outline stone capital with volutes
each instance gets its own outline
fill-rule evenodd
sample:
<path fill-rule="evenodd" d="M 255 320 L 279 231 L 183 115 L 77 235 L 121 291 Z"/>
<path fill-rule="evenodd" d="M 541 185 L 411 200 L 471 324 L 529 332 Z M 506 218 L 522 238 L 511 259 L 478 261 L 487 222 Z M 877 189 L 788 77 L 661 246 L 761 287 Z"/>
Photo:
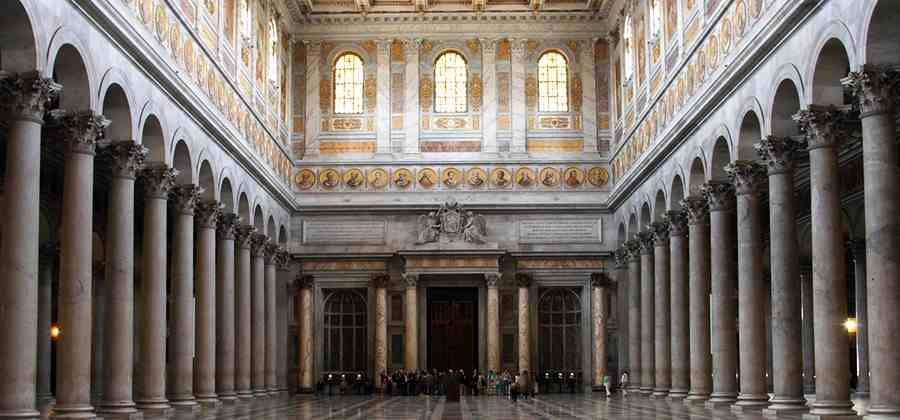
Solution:
<path fill-rule="evenodd" d="M 386 273 L 380 273 L 372 275 L 371 280 L 372 285 L 376 288 L 387 288 L 390 284 L 390 274 Z"/>
<path fill-rule="evenodd" d="M 510 48 L 510 52 L 512 57 L 517 60 L 521 60 L 525 57 L 527 49 L 527 39 L 521 38 L 515 38 L 509 40 Z"/>
<path fill-rule="evenodd" d="M 201 199 L 196 202 L 194 215 L 196 222 L 200 228 L 209 229 L 216 229 L 224 206 L 218 202 L 212 199 Z"/>
<path fill-rule="evenodd" d="M 101 115 L 89 110 L 81 111 L 67 111 L 58 109 L 50 112 L 51 120 L 50 126 L 56 136 L 64 141 L 66 145 L 66 153 L 94 155 L 98 146 L 106 146 L 105 128 L 110 124 L 110 120 Z"/>
<path fill-rule="evenodd" d="M 277 265 L 277 262 L 279 247 L 275 242 L 267 241 L 263 247 L 263 253 L 264 261 L 265 265 Z"/>
<path fill-rule="evenodd" d="M 520 288 L 524 287 L 525 288 L 530 287 L 533 282 L 533 279 L 531 275 L 526 273 L 515 273 L 515 279 L 516 283 Z"/>
<path fill-rule="evenodd" d="M 486 286 L 489 288 L 495 288 L 498 286 L 503 274 L 499 272 L 491 272 L 489 273 L 485 273 L 484 275 Z"/>
<path fill-rule="evenodd" d="M 628 251 L 624 246 L 617 249 L 613 252 L 613 257 L 614 267 L 617 269 L 626 269 L 628 260 Z"/>
<path fill-rule="evenodd" d="M 197 204 L 200 200 L 205 189 L 193 184 L 182 184 L 174 186 L 171 192 L 173 205 L 178 212 L 183 215 L 194 215 Z"/>
<path fill-rule="evenodd" d="M 612 281 L 608 274 L 604 272 L 595 272 L 591 274 L 591 286 L 594 288 L 604 288 L 609 287 L 612 283 Z"/>
<path fill-rule="evenodd" d="M 860 117 L 865 118 L 869 116 L 881 114 L 894 114 L 896 89 L 900 80 L 900 69 L 893 67 L 870 65 L 865 65 L 860 71 L 850 72 L 848 76 L 841 80 L 843 85 L 851 88 L 859 103 L 861 112 Z"/>
<path fill-rule="evenodd" d="M 419 278 L 419 274 L 413 273 L 403 273 L 401 276 L 403 281 L 406 285 L 407 288 L 416 288 L 418 283 Z"/>
<path fill-rule="evenodd" d="M 794 166 L 794 162 L 798 152 L 806 148 L 806 146 L 803 141 L 788 137 L 767 136 L 758 143 L 754 145 L 755 149 L 767 168 L 769 176 L 780 174 L 787 173 L 793 170 Z"/>
<path fill-rule="evenodd" d="M 636 236 L 639 245 L 640 255 L 652 255 L 654 246 L 654 233 L 650 230 L 646 230 L 637 233 Z"/>
<path fill-rule="evenodd" d="M 479 38 L 480 44 L 481 44 L 482 52 L 485 57 L 489 56 L 493 57 L 496 53 L 496 49 L 498 44 L 498 39 L 494 38 Z"/>
<path fill-rule="evenodd" d="M 388 38 L 386 39 L 379 39 L 375 40 L 378 55 L 384 57 L 390 53 L 390 49 L 393 43 L 393 39 Z"/>
<path fill-rule="evenodd" d="M 849 136 L 846 123 L 850 109 L 846 106 L 838 107 L 833 105 L 829 106 L 809 105 L 808 109 L 802 110 L 793 116 L 794 121 L 798 124 L 805 137 L 808 150 L 813 150 L 819 148 L 836 148 Z"/>
<path fill-rule="evenodd" d="M 216 230 L 219 238 L 225 240 L 235 240 L 235 229 L 241 222 L 240 216 L 234 213 L 223 213 L 218 216 Z"/>
<path fill-rule="evenodd" d="M 321 56 L 321 51 L 322 41 L 316 40 L 302 40 L 303 43 L 306 49 L 307 55 L 310 58 L 317 58 Z"/>
<path fill-rule="evenodd" d="M 108 158 L 112 169 L 112 176 L 118 178 L 135 179 L 138 171 L 142 169 L 149 151 L 145 146 L 129 140 L 112 142 L 105 150 L 104 156 Z"/>
<path fill-rule="evenodd" d="M 255 236 L 256 228 L 251 225 L 245 224 L 237 224 L 234 229 L 235 238 L 236 244 L 239 248 L 247 249 L 251 248 L 254 234 Z M 240 221 L 236 222 L 239 223 Z"/>
<path fill-rule="evenodd" d="M 685 198 L 680 202 L 685 211 L 690 225 L 707 224 L 709 223 L 709 203 L 705 197 L 698 195 L 693 195 Z"/>
<path fill-rule="evenodd" d="M 175 185 L 175 179 L 180 172 L 161 162 L 148 163 L 140 170 L 139 174 L 144 187 L 146 197 L 167 200 L 171 191 Z"/>
<path fill-rule="evenodd" d="M 648 227 L 653 239 L 654 246 L 659 247 L 668 247 L 668 245 L 670 234 L 670 227 L 667 221 L 663 221 L 651 223 Z"/>
<path fill-rule="evenodd" d="M 737 160 L 725 166 L 724 170 L 729 176 L 735 188 L 736 195 L 753 195 L 758 194 L 766 183 L 766 169 L 764 165 L 753 161 L 745 160 Z"/>
<path fill-rule="evenodd" d="M 410 58 L 418 55 L 420 46 L 423 40 L 420 38 L 404 38 L 400 40 L 403 45 L 404 50 L 404 54 L 406 58 Z"/>
<path fill-rule="evenodd" d="M 291 264 L 292 260 L 291 253 L 286 249 L 282 245 L 278 249 L 276 259 L 276 268 L 281 271 L 289 271 Z"/>
<path fill-rule="evenodd" d="M 629 262 L 639 262 L 641 253 L 641 242 L 637 239 L 632 239 L 625 242 L 624 245 L 627 252 L 627 258 Z"/>
<path fill-rule="evenodd" d="M 297 278 L 295 282 L 297 289 L 311 289 L 314 285 L 314 276 L 307 274 L 306 275 L 302 275 Z"/>
<path fill-rule="evenodd" d="M 44 113 L 49 102 L 56 98 L 62 89 L 62 85 L 56 83 L 50 78 L 45 78 L 37 71 L 18 73 L 0 71 L 0 97 L 5 107 L 13 118 L 27 120 L 40 124 L 44 124 Z"/>
<path fill-rule="evenodd" d="M 670 237 L 679 237 L 688 235 L 689 230 L 688 227 L 688 216 L 686 210 L 670 210 L 665 212 L 664 219 L 668 224 Z"/>
<path fill-rule="evenodd" d="M 261 258 L 265 256 L 267 242 L 267 238 L 265 234 L 255 232 L 251 235 L 250 239 L 251 255 L 254 257 L 259 257 Z"/>
<path fill-rule="evenodd" d="M 701 191 L 708 203 L 710 212 L 721 211 L 733 211 L 736 205 L 734 185 L 726 181 L 714 181 L 707 181 L 701 188 Z"/>

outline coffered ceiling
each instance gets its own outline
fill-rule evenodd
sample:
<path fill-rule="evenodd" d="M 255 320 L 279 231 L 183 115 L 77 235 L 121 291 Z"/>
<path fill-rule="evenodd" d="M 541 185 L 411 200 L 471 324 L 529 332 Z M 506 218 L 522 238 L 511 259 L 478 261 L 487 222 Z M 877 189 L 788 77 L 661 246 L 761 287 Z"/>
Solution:
<path fill-rule="evenodd" d="M 403 13 L 412 14 L 466 12 L 489 13 L 529 12 L 537 14 L 547 12 L 552 13 L 605 14 L 614 0 L 284 0 L 295 19 L 313 16 L 348 14 L 366 15 L 371 14 L 394 14 Z"/>

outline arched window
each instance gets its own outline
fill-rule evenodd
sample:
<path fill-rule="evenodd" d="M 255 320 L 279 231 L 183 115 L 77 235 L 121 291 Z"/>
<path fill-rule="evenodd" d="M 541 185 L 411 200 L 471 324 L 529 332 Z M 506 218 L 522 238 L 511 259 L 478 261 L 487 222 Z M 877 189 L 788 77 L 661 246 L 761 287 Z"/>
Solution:
<path fill-rule="evenodd" d="M 542 293 L 538 306 L 539 341 L 540 369 L 544 371 L 575 371 L 580 370 L 581 315 L 581 301 L 576 289 L 568 288 L 549 288 Z"/>
<path fill-rule="evenodd" d="M 663 18 L 662 0 L 652 0 L 650 7 L 650 38 L 662 37 Z"/>
<path fill-rule="evenodd" d="M 442 54 L 437 60 L 435 64 L 435 112 L 444 113 L 466 112 L 467 108 L 467 64 L 464 58 L 458 53 L 450 51 Z"/>
<path fill-rule="evenodd" d="M 270 18 L 268 32 L 268 43 L 269 53 L 268 58 L 269 62 L 268 69 L 268 80 L 272 83 L 277 84 L 279 80 L 279 76 L 278 75 L 280 66 L 279 59 L 279 33 L 277 21 L 274 16 Z"/>
<path fill-rule="evenodd" d="M 334 112 L 337 114 L 358 114 L 363 112 L 363 91 L 364 75 L 362 58 L 349 52 L 340 56 L 335 63 L 334 72 Z"/>
<path fill-rule="evenodd" d="M 538 74 L 539 108 L 540 112 L 568 112 L 568 65 L 564 56 L 560 53 L 551 51 L 542 55 L 538 63 Z"/>
<path fill-rule="evenodd" d="M 634 48 L 633 21 L 631 16 L 626 16 L 623 28 L 623 39 L 624 43 L 623 54 L 623 78 L 622 82 L 623 84 L 632 78 L 634 71 Z"/>
<path fill-rule="evenodd" d="M 252 35 L 252 28 L 251 9 L 249 0 L 241 0 L 240 7 L 238 14 L 239 25 L 239 34 L 242 41 L 250 39 Z"/>
<path fill-rule="evenodd" d="M 362 371 L 366 369 L 367 331 L 367 312 L 365 298 L 357 290 L 333 290 L 326 294 L 324 309 L 324 354 L 325 358 L 324 365 L 326 371 Z"/>

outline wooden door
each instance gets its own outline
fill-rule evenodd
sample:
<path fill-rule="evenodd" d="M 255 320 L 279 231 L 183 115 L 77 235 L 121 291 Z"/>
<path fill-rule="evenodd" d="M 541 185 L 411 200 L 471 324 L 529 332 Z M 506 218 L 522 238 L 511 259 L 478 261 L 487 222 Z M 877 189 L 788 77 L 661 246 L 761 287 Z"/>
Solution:
<path fill-rule="evenodd" d="M 478 367 L 477 300 L 477 289 L 471 288 L 443 288 L 441 289 L 429 289 L 428 296 L 428 365 L 429 369 L 445 370 L 450 369 L 464 369 L 469 372 Z"/>

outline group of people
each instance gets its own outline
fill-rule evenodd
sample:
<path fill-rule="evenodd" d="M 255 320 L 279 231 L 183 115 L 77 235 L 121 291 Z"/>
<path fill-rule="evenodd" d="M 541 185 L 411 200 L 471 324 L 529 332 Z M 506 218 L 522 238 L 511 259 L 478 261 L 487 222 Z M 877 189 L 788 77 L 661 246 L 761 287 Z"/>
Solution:
<path fill-rule="evenodd" d="M 461 369 L 444 371 L 434 370 L 430 371 L 405 370 L 401 369 L 389 374 L 382 371 L 380 378 L 383 393 L 387 396 L 399 395 L 404 396 L 429 395 L 438 396 L 447 396 L 449 401 L 458 400 L 459 395 L 490 395 L 507 396 L 514 402 L 521 398 L 526 398 L 535 394 L 535 382 L 527 370 L 518 374 L 512 373 L 507 370 L 501 373 L 491 370 L 484 374 L 475 369 L 470 374 Z"/>

